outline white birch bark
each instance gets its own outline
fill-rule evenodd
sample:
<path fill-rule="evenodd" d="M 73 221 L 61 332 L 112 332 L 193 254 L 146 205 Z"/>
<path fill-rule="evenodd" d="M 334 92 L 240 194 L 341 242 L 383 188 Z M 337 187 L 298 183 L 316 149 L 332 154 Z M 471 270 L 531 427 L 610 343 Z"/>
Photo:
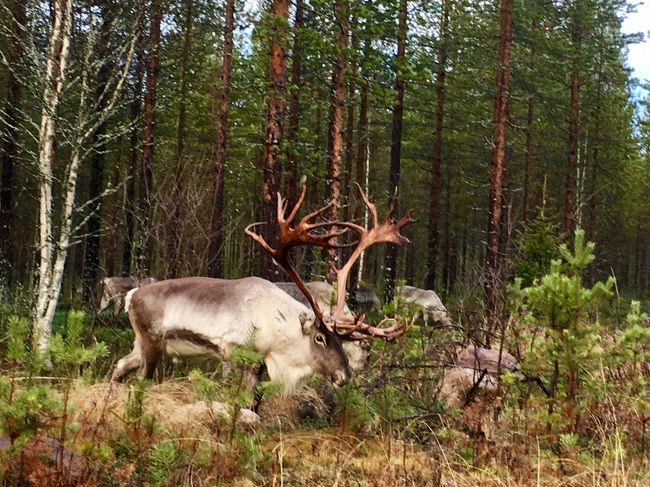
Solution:
<path fill-rule="evenodd" d="M 39 286 L 35 320 L 34 320 L 38 349 L 43 350 L 47 349 L 54 315 L 60 294 L 65 264 L 71 242 L 72 228 L 75 206 L 77 178 L 82 163 L 91 149 L 84 150 L 85 143 L 112 112 L 119 97 L 128 74 L 138 36 L 134 32 L 125 60 L 124 66 L 115 85 L 110 99 L 104 108 L 98 112 L 93 113 L 94 100 L 90 99 L 88 83 L 91 62 L 90 58 L 94 47 L 94 36 L 90 34 L 81 77 L 80 98 L 77 119 L 77 128 L 65 177 L 63 200 L 58 230 L 58 239 L 55 239 L 53 222 L 55 218 L 52 212 L 52 162 L 54 157 L 52 143 L 48 151 L 38 155 L 42 174 L 48 173 L 48 178 L 43 177 L 41 183 L 41 209 L 39 218 L 41 241 L 41 261 L 39 271 Z M 41 141 L 47 136 L 54 140 L 55 124 L 51 124 L 51 133 L 46 129 L 41 131 Z M 71 9 L 67 29 L 63 34 L 69 44 L 71 17 Z M 52 110 L 43 110 L 43 119 L 51 117 Z M 57 105 L 63 82 L 62 78 L 57 93 Z M 57 5 L 64 2 L 73 0 L 58 0 Z M 56 22 L 52 37 L 56 33 Z M 42 121 L 42 128 L 48 125 Z M 53 106 L 47 103 L 46 97 L 46 106 Z M 71 8 L 69 3 L 66 8 Z"/>
<path fill-rule="evenodd" d="M 39 134 L 39 251 L 40 255 L 39 278 L 34 323 L 34 333 L 39 349 L 47 348 L 51 328 L 51 320 L 46 320 L 48 304 L 52 298 L 52 266 L 55 252 L 53 239 L 52 210 L 52 194 L 54 147 L 56 131 L 56 118 L 62 89 L 64 83 L 69 53 L 72 18 L 72 0 L 54 0 L 54 22 L 48 43 L 42 113 Z"/>

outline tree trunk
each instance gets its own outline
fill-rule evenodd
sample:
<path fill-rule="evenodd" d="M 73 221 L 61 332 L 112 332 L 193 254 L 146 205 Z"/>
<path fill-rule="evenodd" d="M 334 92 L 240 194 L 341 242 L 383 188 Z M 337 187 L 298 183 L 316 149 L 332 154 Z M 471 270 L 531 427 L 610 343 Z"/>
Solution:
<path fill-rule="evenodd" d="M 448 0 L 443 0 L 440 22 L 440 29 L 438 55 L 437 63 L 438 67 L 435 81 L 436 99 L 435 126 L 434 132 L 432 166 L 432 176 L 430 200 L 430 212 L 428 248 L 428 269 L 426 283 L 426 288 L 435 289 L 438 247 L 438 228 L 441 182 L 442 148 L 442 139 L 446 90 L 445 83 L 447 56 L 447 37 L 450 6 Z"/>
<path fill-rule="evenodd" d="M 322 98 L 317 88 L 314 93 L 314 99 L 316 107 L 314 131 L 316 135 L 315 146 L 315 153 L 317 154 L 314 161 L 313 176 L 308 187 L 308 199 L 310 208 L 315 209 L 319 207 L 319 180 L 318 176 L 321 164 L 321 155 L 323 151 L 323 145 L 322 129 L 323 121 Z M 305 250 L 305 256 L 303 269 L 303 273 L 306 279 L 311 279 L 314 263 L 318 257 L 316 253 L 317 249 L 308 246 Z"/>
<path fill-rule="evenodd" d="M 223 258 L 224 238 L 223 234 L 224 218 L 224 193 L 225 171 L 227 140 L 230 81 L 232 66 L 233 34 L 234 26 L 234 0 L 226 0 L 225 7 L 226 16 L 225 20 L 223 54 L 220 80 L 221 86 L 219 101 L 219 123 L 216 136 L 215 177 L 215 186 L 213 200 L 213 210 L 211 222 L 210 242 L 208 252 L 208 276 L 218 278 L 224 277 Z"/>
<path fill-rule="evenodd" d="M 279 187 L 281 171 L 280 162 L 280 144 L 283 134 L 287 77 L 286 60 L 286 42 L 288 34 L 289 0 L 273 0 L 271 7 L 272 27 L 269 63 L 269 80 L 267 114 L 264 147 L 263 219 L 267 224 L 262 227 L 262 234 L 267 242 L 274 242 L 276 238 L 275 219 L 276 197 Z M 273 281 L 278 279 L 279 273 L 270 256 L 265 252 L 260 252 L 261 260 L 260 274 L 267 279 Z"/>
<path fill-rule="evenodd" d="M 404 95 L 405 85 L 404 77 L 407 21 L 407 0 L 400 0 L 397 40 L 397 52 L 395 62 L 396 79 L 395 86 L 396 102 L 393 109 L 391 140 L 389 187 L 389 199 L 393 197 L 399 187 L 400 175 L 401 153 Z M 386 252 L 385 269 L 386 275 L 385 302 L 389 302 L 393 299 L 397 269 L 398 246 L 389 243 Z M 395 202 L 395 214 L 398 214 L 398 201 L 396 197 Z"/>
<path fill-rule="evenodd" d="M 127 174 L 128 179 L 125 188 L 124 200 L 125 236 L 123 244 L 122 263 L 122 275 L 126 277 L 130 276 L 133 253 L 135 233 L 135 221 L 137 209 L 136 198 L 136 182 L 139 172 L 138 161 L 140 138 L 142 102 L 141 98 L 143 81 L 144 63 L 144 54 L 141 49 L 137 56 L 137 62 L 135 63 L 133 92 L 129 110 L 129 118 L 132 124 L 130 137 L 129 160 Z"/>
<path fill-rule="evenodd" d="M 453 264 L 453 260 L 451 254 L 451 234 L 450 230 L 451 210 L 451 192 L 448 181 L 445 196 L 445 217 L 443 229 L 444 234 L 443 253 L 442 282 L 444 292 L 446 297 L 450 294 L 452 286 L 452 280 L 453 272 L 451 268 Z"/>
<path fill-rule="evenodd" d="M 575 0 L 574 5 L 575 11 L 573 15 L 572 30 L 571 34 L 573 47 L 575 55 L 572 61 L 572 65 L 570 81 L 570 101 L 568 127 L 567 160 L 567 170 L 565 194 L 565 205 L 564 212 L 563 229 L 566 239 L 571 240 L 571 235 L 574 229 L 575 197 L 575 190 L 577 171 L 580 106 L 580 92 L 581 88 L 580 77 L 580 66 L 579 53 L 581 44 L 582 30 L 580 19 L 580 0 Z"/>
<path fill-rule="evenodd" d="M 355 97 L 356 85 L 355 81 L 356 75 L 356 64 L 353 57 L 350 63 L 350 78 L 348 84 L 347 109 L 347 116 L 345 134 L 346 140 L 345 155 L 343 192 L 344 196 L 344 221 L 348 221 L 350 217 L 350 204 L 352 191 L 352 168 L 354 157 L 354 126 L 355 104 Z M 357 36 L 351 36 L 351 51 L 356 54 L 357 46 Z M 354 25 L 354 19 L 351 24 Z"/>
<path fill-rule="evenodd" d="M 104 170 L 105 160 L 103 142 L 103 137 L 105 130 L 103 123 L 93 135 L 93 145 L 95 149 L 91 157 L 89 191 L 89 199 L 92 205 L 86 228 L 86 238 L 84 258 L 84 272 L 83 287 L 85 302 L 94 304 L 100 260 L 100 234 L 102 219 L 101 211 L 102 207 L 101 197 L 104 184 Z M 107 98 L 103 96 L 112 67 L 110 62 L 105 62 L 113 23 L 113 10 L 104 4 L 102 10 L 102 22 L 99 42 L 96 50 L 98 59 L 103 63 L 100 68 L 97 77 L 95 94 L 99 102 L 99 110 L 105 109 Z"/>
<path fill-rule="evenodd" d="M 160 0 L 151 0 L 150 9 L 151 17 L 146 69 L 146 90 L 144 104 L 144 124 L 142 142 L 141 170 L 142 168 L 141 192 L 142 236 L 142 245 L 139 258 L 141 265 L 138 274 L 150 275 L 153 258 L 152 218 L 153 206 L 153 176 L 154 154 L 154 116 L 156 100 L 157 81 L 159 66 L 159 55 L 162 13 Z"/>
<path fill-rule="evenodd" d="M 334 220 L 338 219 L 340 203 L 340 180 L 343 150 L 343 133 L 345 102 L 345 80 L 346 62 L 345 51 L 348 47 L 349 37 L 348 0 L 335 0 L 335 10 L 336 24 L 339 28 L 337 44 L 338 57 L 332 73 L 331 86 L 332 97 L 331 102 L 328 144 L 328 202 L 332 202 L 327 219 Z M 324 251 L 327 270 L 327 282 L 336 282 L 336 268 L 339 252 L 334 248 L 329 248 Z"/>
<path fill-rule="evenodd" d="M 109 204 L 110 208 L 102 219 L 107 230 L 104 247 L 104 256 L 103 269 L 106 276 L 115 276 L 119 274 L 120 270 L 116 270 L 116 260 L 118 256 L 118 237 L 121 233 L 120 224 L 120 216 L 117 210 L 119 207 L 116 199 L 119 195 L 115 195 L 111 200 Z M 117 188 L 124 184 L 125 180 L 122 176 L 122 172 L 124 165 L 124 137 L 121 135 L 117 141 L 117 152 L 111 169 L 107 171 L 109 184 L 113 188 Z"/>
<path fill-rule="evenodd" d="M 68 61 L 72 15 L 72 0 L 54 0 L 53 9 L 54 20 L 48 43 L 48 54 L 46 58 L 45 78 L 39 136 L 39 241 L 40 257 L 38 291 L 34 320 L 34 338 L 40 350 L 44 350 L 48 346 L 54 309 L 50 305 L 55 293 L 58 297 L 60 286 L 57 290 L 52 270 L 55 257 L 55 249 L 53 239 L 53 199 L 52 195 L 54 151 L 54 144 L 56 133 L 56 119 Z"/>
<path fill-rule="evenodd" d="M 11 27 L 12 38 L 9 43 L 8 52 L 7 95 L 5 105 L 4 142 L 2 148 L 2 172 L 0 182 L 0 279 L 4 278 L 11 285 L 12 277 L 15 273 L 14 267 L 12 235 L 13 237 L 14 174 L 18 153 L 18 128 L 20 124 L 20 109 L 22 101 L 21 68 L 23 54 L 22 41 L 24 34 L 24 25 L 27 19 L 26 12 L 26 3 L 20 0 L 11 0 L 9 4 L 9 11 L 13 17 Z"/>
<path fill-rule="evenodd" d="M 526 144 L 524 176 L 522 214 L 522 219 L 524 223 L 528 221 L 530 204 L 530 174 L 533 161 L 533 134 L 532 132 L 534 120 L 534 112 L 535 100 L 534 95 L 530 94 L 528 98 L 527 109 L 526 138 Z"/>
<path fill-rule="evenodd" d="M 534 140 L 533 133 L 535 98 L 532 89 L 528 89 L 532 92 L 528 94 L 527 109 L 526 135 L 525 150 L 524 177 L 523 189 L 522 216 L 523 223 L 527 222 L 529 218 L 531 191 L 531 173 L 533 162 Z M 533 72 L 536 55 L 536 46 L 533 41 L 530 54 L 529 67 L 530 71 Z M 538 28 L 535 19 L 531 23 L 531 32 L 536 32 Z"/>
<path fill-rule="evenodd" d="M 191 52 L 193 17 L 193 0 L 185 0 L 186 11 L 185 20 L 183 46 L 181 62 L 181 83 L 179 97 L 178 120 L 176 134 L 175 163 L 175 172 L 172 202 L 172 213 L 169 222 L 168 231 L 166 272 L 167 278 L 174 278 L 178 277 L 181 240 L 181 236 L 184 201 L 184 188 L 183 184 L 184 174 L 184 152 L 186 125 L 186 100 L 189 88 L 189 59 Z"/>
<path fill-rule="evenodd" d="M 601 131 L 601 101 L 603 89 L 603 79 L 604 49 L 605 39 L 601 38 L 600 43 L 598 69 L 596 82 L 595 115 L 594 132 L 592 145 L 590 186 L 588 200 L 588 216 L 586 226 L 586 238 L 597 243 L 596 227 L 598 188 L 598 181 L 600 161 L 599 158 L 601 142 L 603 138 Z M 591 267 L 587 272 L 590 284 L 593 282 L 593 267 Z"/>
<path fill-rule="evenodd" d="M 287 154 L 284 175 L 284 188 L 283 193 L 289 203 L 289 207 L 293 206 L 296 201 L 298 162 L 297 164 L 298 152 L 297 146 L 300 117 L 300 93 L 302 88 L 301 83 L 302 46 L 301 39 L 304 18 L 303 11 L 303 0 L 296 0 L 296 7 L 294 25 L 294 36 L 291 77 L 287 138 Z"/>
<path fill-rule="evenodd" d="M 492 330 L 496 324 L 497 314 L 497 302 L 501 287 L 499 246 L 500 228 L 503 194 L 503 177 L 505 164 L 508 88 L 510 72 L 510 55 L 512 39 L 512 0 L 500 0 L 500 23 L 498 55 L 499 67 L 496 78 L 496 94 L 494 104 L 493 129 L 493 148 L 490 172 L 490 185 L 488 231 L 488 238 L 485 261 L 485 276 L 486 314 L 488 330 Z M 490 335 L 486 339 L 486 345 L 489 345 Z"/>
<path fill-rule="evenodd" d="M 568 126 L 568 145 L 567 170 L 565 194 L 565 202 L 563 228 L 566 238 L 570 238 L 574 224 L 574 197 L 576 180 L 577 168 L 578 134 L 580 95 L 580 85 L 578 75 L 578 70 L 577 61 L 574 60 L 571 76 L 570 89 L 570 110 Z"/>
<path fill-rule="evenodd" d="M 368 96 L 368 80 L 362 75 L 362 81 L 360 85 L 360 104 L 357 128 L 358 135 L 355 168 L 356 181 L 363 187 L 364 191 L 368 194 L 368 184 L 366 179 L 367 169 L 367 163 L 369 148 Z M 350 291 L 360 286 L 363 276 L 363 269 L 364 253 L 360 256 L 356 271 L 353 271 L 350 281 Z M 367 26 L 364 30 L 364 38 L 363 59 L 368 59 L 370 55 L 371 40 Z M 360 217 L 360 213 L 362 209 L 362 205 L 357 202 L 354 207 L 353 220 L 358 221 Z M 368 1 L 366 6 L 370 8 L 372 2 Z"/>

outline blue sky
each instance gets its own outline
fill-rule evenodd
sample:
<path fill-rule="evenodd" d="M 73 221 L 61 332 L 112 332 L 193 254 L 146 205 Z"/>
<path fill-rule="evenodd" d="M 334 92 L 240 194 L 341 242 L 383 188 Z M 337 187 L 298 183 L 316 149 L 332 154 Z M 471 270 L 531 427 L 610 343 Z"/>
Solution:
<path fill-rule="evenodd" d="M 645 34 L 644 43 L 629 45 L 628 64 L 634 70 L 633 75 L 642 82 L 650 82 L 650 0 L 646 0 L 646 3 L 642 3 L 637 6 L 637 12 L 628 14 L 623 24 L 623 33 L 634 33 L 641 32 Z"/>

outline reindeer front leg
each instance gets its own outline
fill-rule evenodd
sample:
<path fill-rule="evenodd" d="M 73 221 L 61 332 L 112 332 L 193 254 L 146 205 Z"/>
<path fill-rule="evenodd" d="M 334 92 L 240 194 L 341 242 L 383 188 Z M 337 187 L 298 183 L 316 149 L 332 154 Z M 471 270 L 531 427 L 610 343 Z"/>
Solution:
<path fill-rule="evenodd" d="M 118 361 L 111 378 L 111 382 L 121 382 L 128 373 L 142 366 L 142 355 L 139 341 L 137 338 L 134 342 L 134 348 L 130 353 Z"/>

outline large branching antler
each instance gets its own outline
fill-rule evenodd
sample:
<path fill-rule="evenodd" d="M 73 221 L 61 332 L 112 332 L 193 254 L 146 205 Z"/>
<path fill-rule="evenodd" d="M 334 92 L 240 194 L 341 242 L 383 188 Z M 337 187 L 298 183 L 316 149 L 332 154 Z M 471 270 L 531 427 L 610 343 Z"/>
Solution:
<path fill-rule="evenodd" d="M 362 339 L 368 336 L 378 337 L 390 340 L 405 333 L 410 324 L 390 319 L 384 319 L 378 326 L 374 327 L 363 323 L 364 315 L 358 315 L 351 320 L 345 316 L 344 312 L 347 281 L 352 267 L 364 251 L 371 246 L 380 243 L 389 243 L 397 245 L 408 244 L 409 240 L 400 233 L 401 229 L 415 221 L 411 210 L 397 222 L 393 217 L 397 192 L 396 188 L 389 205 L 385 220 L 380 224 L 376 207 L 367 197 L 359 184 L 355 183 L 360 196 L 369 211 L 371 218 L 369 229 L 351 222 L 342 222 L 340 225 L 350 229 L 358 234 L 358 241 L 346 263 L 336 271 L 337 277 L 337 303 L 333 317 L 334 322 L 333 327 L 334 331 L 342 332 L 350 339 Z M 382 325 L 390 320 L 395 323 L 391 326 L 383 329 Z"/>
<path fill-rule="evenodd" d="M 415 221 L 410 212 L 398 221 L 394 220 L 393 216 L 397 191 L 393 195 L 384 222 L 380 224 L 376 207 L 369 200 L 359 185 L 356 184 L 361 198 L 368 208 L 371 216 L 370 229 L 351 222 L 331 221 L 313 222 L 329 208 L 331 203 L 303 217 L 296 226 L 291 226 L 305 198 L 306 186 L 302 186 L 301 196 L 287 217 L 288 202 L 278 192 L 277 211 L 278 242 L 276 248 L 271 247 L 261 235 L 255 233 L 252 228 L 267 222 L 259 222 L 248 225 L 244 231 L 253 239 L 282 266 L 307 299 L 319 320 L 330 330 L 346 340 L 361 340 L 374 337 L 391 340 L 405 333 L 410 324 L 387 318 L 375 327 L 364 323 L 364 315 L 353 315 L 351 319 L 345 315 L 345 291 L 350 270 L 356 261 L 367 248 L 378 243 L 389 243 L 401 245 L 410 241 L 399 232 L 402 228 Z M 349 230 L 358 234 L 358 239 L 348 260 L 340 269 L 336 269 L 337 281 L 337 301 L 331 324 L 324 321 L 322 311 L 289 261 L 287 252 L 295 246 L 308 245 L 324 248 L 340 248 L 345 246 L 336 243 L 336 239 Z M 385 327 L 383 325 L 392 321 L 393 325 Z M 317 232 L 323 229 L 331 229 L 324 232 Z"/>
<path fill-rule="evenodd" d="M 326 248 L 336 247 L 335 239 L 345 233 L 347 229 L 339 230 L 333 230 L 323 233 L 315 233 L 316 230 L 335 226 L 339 222 L 332 222 L 326 221 L 314 223 L 314 219 L 321 215 L 332 206 L 331 202 L 325 206 L 304 216 L 296 226 L 291 227 L 304 201 L 307 187 L 303 185 L 300 197 L 287 217 L 288 200 L 278 193 L 276 215 L 278 233 L 277 240 L 277 248 L 272 248 L 261 235 L 254 232 L 252 228 L 269 222 L 258 222 L 248 225 L 245 230 L 246 234 L 255 240 L 278 264 L 282 266 L 307 299 L 318 318 L 322 321 L 323 314 L 315 299 L 307 289 L 305 285 L 289 261 L 288 252 L 294 247 L 304 245 Z"/>

